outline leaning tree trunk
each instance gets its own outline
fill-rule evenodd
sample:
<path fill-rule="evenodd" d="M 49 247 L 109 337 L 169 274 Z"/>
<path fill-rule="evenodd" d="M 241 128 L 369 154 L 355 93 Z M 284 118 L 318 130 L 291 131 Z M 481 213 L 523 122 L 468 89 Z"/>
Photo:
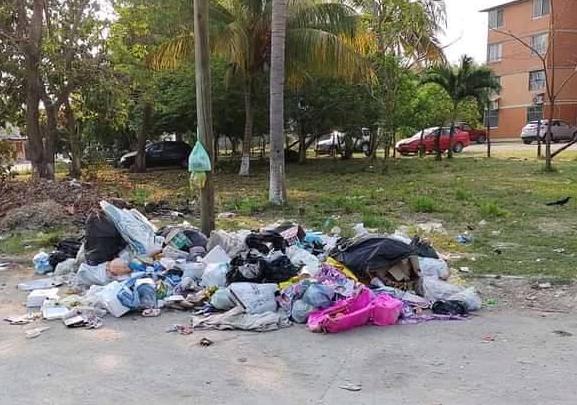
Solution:
<path fill-rule="evenodd" d="M 81 143 L 80 136 L 73 110 L 68 100 L 67 102 L 66 100 L 65 109 L 66 122 L 69 139 L 71 158 L 71 164 L 69 170 L 71 178 L 79 178 L 81 175 Z"/>
<path fill-rule="evenodd" d="M 441 161 L 442 159 L 442 153 L 440 145 L 440 139 L 442 132 L 442 124 L 439 128 L 438 132 L 435 137 L 435 144 L 436 156 L 436 160 Z"/>
<path fill-rule="evenodd" d="M 25 74 L 26 132 L 29 142 L 29 149 L 34 177 L 44 177 L 45 172 L 44 151 L 42 136 L 39 120 L 40 86 L 40 73 L 39 68 L 41 52 L 40 50 L 42 39 L 43 9 L 43 0 L 34 0 L 32 16 L 30 20 L 28 36 L 28 41 L 25 47 Z M 27 17 L 22 15 L 19 17 L 24 19 Z"/>
<path fill-rule="evenodd" d="M 298 126 L 299 130 L 299 164 L 303 164 L 306 162 L 307 144 L 306 140 L 306 136 L 302 123 L 299 122 Z"/>
<path fill-rule="evenodd" d="M 146 141 L 149 134 L 151 117 L 152 113 L 152 105 L 149 101 L 145 101 L 143 107 L 143 112 L 142 121 L 140 129 L 138 133 L 137 146 L 137 153 L 135 161 L 134 171 L 141 173 L 146 171 L 146 155 L 145 153 Z"/>
<path fill-rule="evenodd" d="M 43 151 L 44 167 L 44 178 L 50 179 L 54 179 L 55 166 L 55 162 L 54 158 L 55 154 L 55 147 L 57 135 L 57 119 L 59 107 L 53 104 L 45 104 L 45 109 L 47 120 L 44 137 Z"/>
<path fill-rule="evenodd" d="M 254 114 L 252 102 L 252 85 L 251 80 L 247 80 L 245 84 L 244 96 L 245 102 L 245 121 L 244 136 L 242 148 L 241 166 L 239 172 L 239 176 L 248 176 L 250 172 L 250 161 L 252 141 Z"/>
<path fill-rule="evenodd" d="M 271 48 L 270 102 L 270 171 L 269 200 L 272 204 L 281 205 L 287 203 L 287 195 L 285 173 L 285 160 L 284 111 L 284 93 L 285 71 L 285 48 L 287 0 L 272 0 Z"/>
<path fill-rule="evenodd" d="M 547 171 L 551 171 L 553 167 L 552 166 L 552 153 L 551 149 L 552 135 L 552 122 L 554 118 L 555 98 L 550 98 L 550 109 L 548 117 L 547 129 L 545 137 L 545 168 Z"/>

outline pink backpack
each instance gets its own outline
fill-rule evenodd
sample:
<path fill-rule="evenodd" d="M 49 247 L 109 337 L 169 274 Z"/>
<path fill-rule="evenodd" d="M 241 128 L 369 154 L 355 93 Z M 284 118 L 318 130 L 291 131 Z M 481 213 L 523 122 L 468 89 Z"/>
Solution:
<path fill-rule="evenodd" d="M 347 330 L 370 323 L 381 326 L 396 324 L 402 308 L 402 302 L 387 295 L 382 295 L 376 296 L 368 289 L 363 287 L 352 297 L 338 302 L 328 308 L 312 312 L 309 316 L 307 324 L 308 328 L 314 332 L 320 332 L 335 333 Z"/>

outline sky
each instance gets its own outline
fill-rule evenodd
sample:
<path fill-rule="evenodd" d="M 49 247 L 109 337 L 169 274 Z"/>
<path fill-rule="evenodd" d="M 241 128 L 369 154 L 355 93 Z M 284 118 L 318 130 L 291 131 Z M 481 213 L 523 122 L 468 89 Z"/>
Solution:
<path fill-rule="evenodd" d="M 446 46 L 445 51 L 450 62 L 457 62 L 462 54 L 466 54 L 472 56 L 478 62 L 483 64 L 486 60 L 487 28 L 488 23 L 487 18 L 487 13 L 480 13 L 479 10 L 508 2 L 508 0 L 445 0 L 447 8 L 447 28 L 442 38 L 443 45 Z"/>

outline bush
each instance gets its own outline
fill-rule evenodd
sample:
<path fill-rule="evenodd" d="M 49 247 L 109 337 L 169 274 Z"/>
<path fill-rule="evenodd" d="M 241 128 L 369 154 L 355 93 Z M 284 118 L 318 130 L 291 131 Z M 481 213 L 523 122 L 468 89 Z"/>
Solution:
<path fill-rule="evenodd" d="M 483 217 L 504 217 L 510 214 L 508 211 L 500 207 L 497 202 L 493 201 L 488 201 L 480 204 L 479 209 L 480 207 L 480 212 Z"/>
<path fill-rule="evenodd" d="M 16 158 L 16 151 L 14 147 L 9 142 L 5 141 L 0 141 L 0 181 L 4 181 L 10 174 L 10 171 L 14 162 Z"/>
<path fill-rule="evenodd" d="M 417 196 L 412 202 L 412 207 L 415 212 L 427 213 L 431 213 L 437 210 L 435 201 L 431 198 L 427 196 Z"/>

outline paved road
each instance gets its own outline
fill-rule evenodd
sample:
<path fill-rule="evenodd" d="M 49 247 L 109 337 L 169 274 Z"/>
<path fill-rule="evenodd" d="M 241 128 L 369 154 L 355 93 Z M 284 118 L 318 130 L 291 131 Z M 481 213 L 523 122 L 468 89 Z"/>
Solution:
<path fill-rule="evenodd" d="M 164 333 L 168 325 L 187 322 L 189 314 L 182 312 L 165 312 L 158 318 L 143 318 L 138 315 L 128 315 L 120 319 L 106 317 L 104 326 L 97 330 L 67 329 L 58 321 L 37 321 L 51 328 L 36 339 L 25 339 L 23 332 L 31 326 L 9 326 L 4 321 L 0 326 L 0 403 L 13 405 L 46 404 L 173 404 L 182 403 L 205 404 L 297 404 L 516 405 L 539 404 L 575 405 L 577 366 L 576 336 L 558 336 L 552 331 L 563 330 L 577 334 L 577 322 L 573 314 L 550 314 L 504 309 L 490 312 L 484 311 L 469 321 L 437 322 L 418 325 L 379 328 L 366 327 L 335 335 L 313 334 L 301 326 L 264 334 L 229 332 L 196 332 L 188 336 Z M 29 269 L 15 277 L 12 271 L 0 271 L 0 317 L 22 313 L 25 296 L 14 288 L 18 280 L 30 278 L 32 273 Z M 198 343 L 203 336 L 215 342 L 211 347 L 201 347 Z M 359 392 L 348 391 L 342 386 L 358 386 Z"/>
<path fill-rule="evenodd" d="M 519 141 L 502 141 L 500 142 L 494 142 L 492 145 L 492 150 L 500 154 L 508 152 L 532 152 L 537 153 L 537 144 L 526 145 Z M 487 144 L 478 145 L 480 144 L 473 144 L 466 149 L 467 152 L 486 152 Z M 553 144 L 552 148 L 554 151 L 565 144 Z M 574 145 L 569 148 L 570 151 L 577 151 L 577 145 Z M 545 147 L 543 144 L 543 152 Z"/>

